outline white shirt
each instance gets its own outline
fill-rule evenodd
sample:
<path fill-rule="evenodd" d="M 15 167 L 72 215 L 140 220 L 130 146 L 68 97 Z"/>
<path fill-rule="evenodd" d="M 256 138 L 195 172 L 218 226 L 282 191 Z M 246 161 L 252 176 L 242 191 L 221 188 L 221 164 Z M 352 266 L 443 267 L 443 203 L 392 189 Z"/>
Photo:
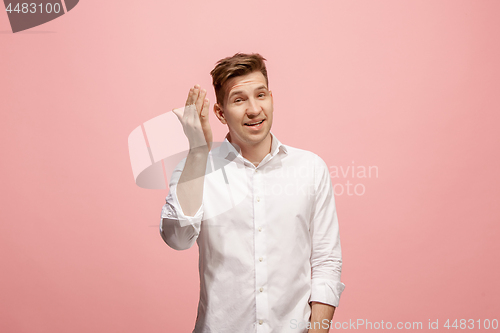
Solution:
<path fill-rule="evenodd" d="M 200 295 L 196 324 L 193 332 L 198 333 L 266 333 L 307 332 L 306 325 L 311 316 L 311 300 L 338 307 L 340 295 L 346 286 L 340 282 L 342 264 L 338 222 L 332 184 L 326 163 L 314 153 L 284 145 L 271 132 L 272 142 L 271 152 L 256 167 L 241 155 L 227 139 L 218 147 L 211 150 L 208 157 L 201 208 L 193 217 L 185 216 L 178 201 L 176 187 L 187 158 L 179 163 L 174 171 L 169 184 L 170 190 L 161 214 L 160 233 L 165 242 L 176 250 L 188 249 L 197 241 L 199 249 Z"/>

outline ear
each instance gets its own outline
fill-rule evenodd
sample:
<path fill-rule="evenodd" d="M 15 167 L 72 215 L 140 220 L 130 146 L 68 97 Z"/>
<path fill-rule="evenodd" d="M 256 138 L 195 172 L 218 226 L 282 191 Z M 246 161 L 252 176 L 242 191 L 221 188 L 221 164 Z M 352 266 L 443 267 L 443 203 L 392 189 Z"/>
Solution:
<path fill-rule="evenodd" d="M 215 103 L 214 106 L 214 112 L 216 116 L 222 124 L 227 124 L 226 120 L 225 119 L 223 111 L 220 105 L 221 104 Z"/>

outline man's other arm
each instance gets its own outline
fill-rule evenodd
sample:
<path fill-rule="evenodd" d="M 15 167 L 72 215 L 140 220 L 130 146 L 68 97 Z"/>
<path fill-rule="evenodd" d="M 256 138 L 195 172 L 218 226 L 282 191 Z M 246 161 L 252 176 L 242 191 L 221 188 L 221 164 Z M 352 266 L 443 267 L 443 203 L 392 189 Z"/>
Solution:
<path fill-rule="evenodd" d="M 311 321 L 311 329 L 308 330 L 308 333 L 328 333 L 330 326 L 335 310 L 334 306 L 313 301 L 311 304 L 312 309 L 310 323 Z"/>
<path fill-rule="evenodd" d="M 334 196 L 332 184 L 327 165 L 317 154 L 315 157 L 315 199 L 311 223 L 310 232 L 312 250 L 311 255 L 311 282 L 312 286 L 310 302 L 311 304 L 311 324 L 315 321 L 320 321 L 323 326 L 316 326 L 319 330 L 310 330 L 309 333 L 329 332 L 323 328 L 327 318 L 329 325 L 335 310 L 339 303 L 340 296 L 346 286 L 340 281 L 342 264 L 342 259 L 340 243 L 339 228 Z"/>

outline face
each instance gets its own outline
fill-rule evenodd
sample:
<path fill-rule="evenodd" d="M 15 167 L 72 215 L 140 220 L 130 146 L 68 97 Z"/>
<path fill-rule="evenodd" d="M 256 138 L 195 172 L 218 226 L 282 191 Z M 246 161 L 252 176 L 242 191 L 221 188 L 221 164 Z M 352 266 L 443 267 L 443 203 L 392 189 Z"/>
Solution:
<path fill-rule="evenodd" d="M 225 87 L 226 91 L 224 105 L 214 104 L 214 110 L 216 115 L 221 122 L 228 125 L 231 141 L 241 147 L 250 147 L 258 144 L 268 137 L 270 133 L 273 117 L 273 99 L 271 91 L 268 90 L 265 77 L 259 70 L 242 76 L 235 77 L 226 82 Z M 260 122 L 260 124 L 252 125 Z"/>

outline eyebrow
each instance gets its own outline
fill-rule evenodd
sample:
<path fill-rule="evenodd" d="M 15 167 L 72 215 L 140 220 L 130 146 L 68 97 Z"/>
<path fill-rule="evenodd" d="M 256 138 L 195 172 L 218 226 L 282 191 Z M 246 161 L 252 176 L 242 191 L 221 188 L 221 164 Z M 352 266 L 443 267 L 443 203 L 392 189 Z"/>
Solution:
<path fill-rule="evenodd" d="M 237 91 L 233 91 L 228 97 L 228 99 L 232 97 L 234 95 L 236 95 L 244 92 L 241 90 L 235 90 Z M 267 90 L 267 87 L 264 85 L 263 85 L 259 86 L 259 87 L 255 89 L 255 91 L 265 89 Z"/>

